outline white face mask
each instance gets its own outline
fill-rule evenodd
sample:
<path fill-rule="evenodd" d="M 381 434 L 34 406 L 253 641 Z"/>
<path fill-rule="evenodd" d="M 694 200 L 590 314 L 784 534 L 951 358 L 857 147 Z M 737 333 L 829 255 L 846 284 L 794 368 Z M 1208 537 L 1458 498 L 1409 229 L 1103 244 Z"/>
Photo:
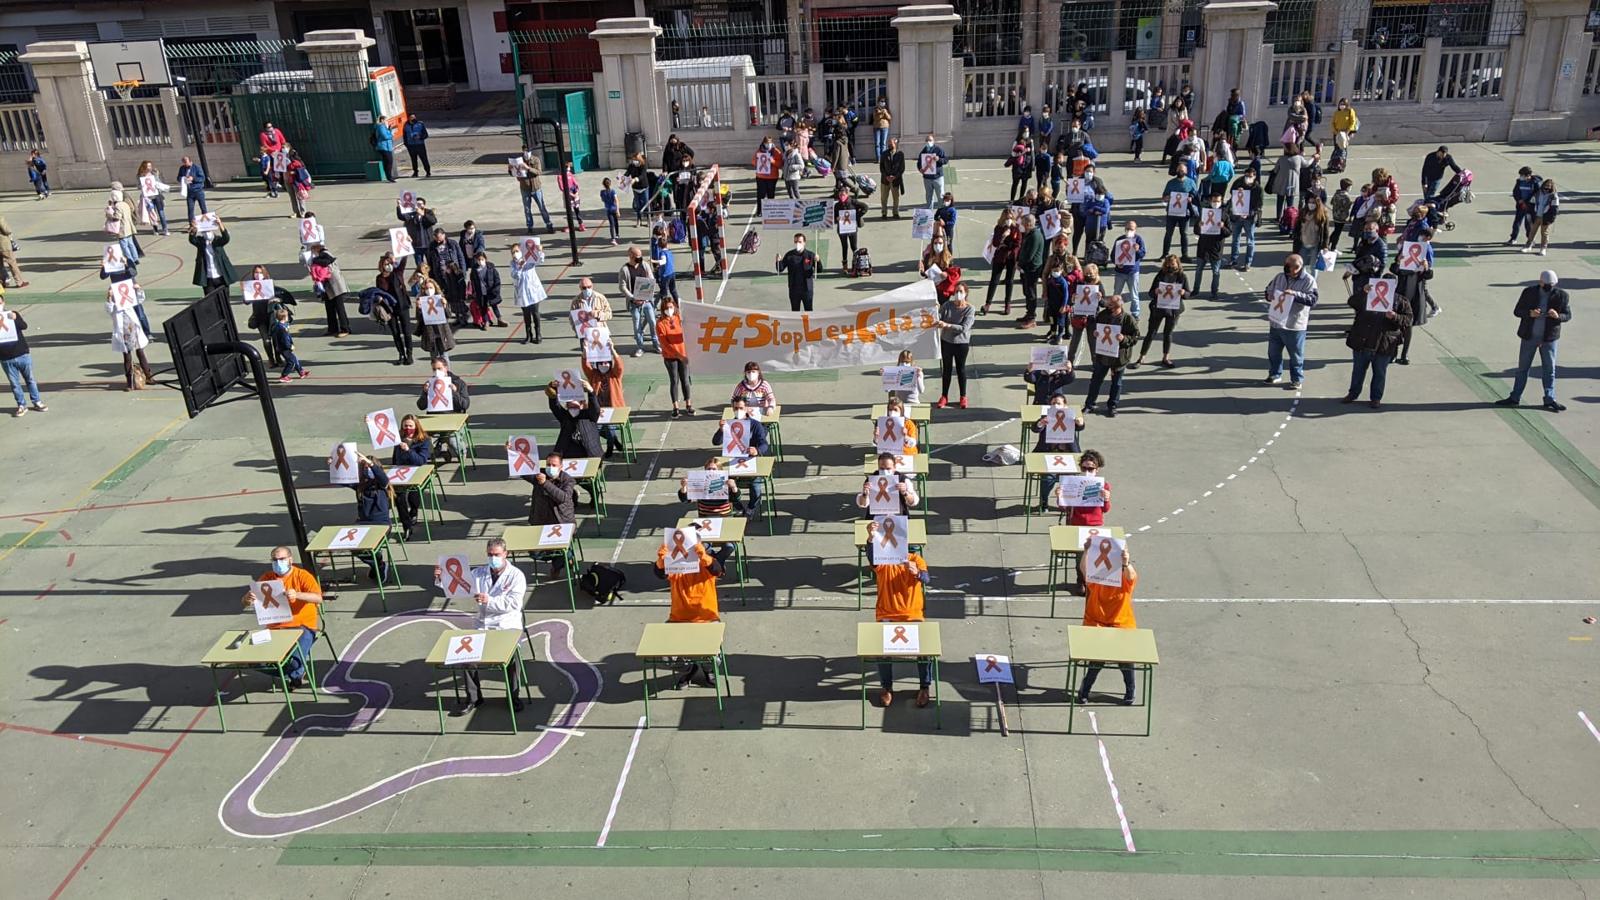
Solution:
<path fill-rule="evenodd" d="M 942 252 L 944 246 L 942 242 L 936 242 L 932 245 L 935 252 Z"/>
<path fill-rule="evenodd" d="M 749 373 L 746 373 L 744 377 L 746 382 L 751 385 L 756 385 L 760 379 L 759 373 L 753 372 Z"/>
<path fill-rule="evenodd" d="M 802 241 L 798 241 L 793 245 L 797 251 L 803 251 L 805 248 L 805 243 Z"/>

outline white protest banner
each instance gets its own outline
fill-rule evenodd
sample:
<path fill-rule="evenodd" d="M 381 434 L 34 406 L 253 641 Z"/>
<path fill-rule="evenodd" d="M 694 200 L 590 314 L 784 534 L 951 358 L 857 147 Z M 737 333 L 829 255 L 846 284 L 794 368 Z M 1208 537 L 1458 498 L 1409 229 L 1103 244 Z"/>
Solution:
<path fill-rule="evenodd" d="M 909 533 L 908 518 L 903 515 L 882 515 L 874 517 L 875 531 L 872 537 L 873 560 L 874 565 L 895 564 L 908 562 L 908 539 Z"/>
<path fill-rule="evenodd" d="M 1099 311 L 1103 292 L 1101 286 L 1097 284 L 1078 284 L 1076 288 L 1070 314 L 1076 316 L 1091 317 Z"/>
<path fill-rule="evenodd" d="M 16 342 L 19 338 L 19 332 L 16 322 L 16 313 L 6 310 L 0 317 L 0 344 Z"/>
<path fill-rule="evenodd" d="M 556 375 L 557 401 L 564 403 L 578 401 L 583 401 L 586 397 L 586 383 L 580 370 L 573 369 L 562 369 Z"/>
<path fill-rule="evenodd" d="M 1394 278 L 1379 278 L 1370 280 L 1366 287 L 1366 311 L 1388 313 L 1394 310 L 1394 299 L 1398 291 L 1398 280 Z"/>
<path fill-rule="evenodd" d="M 934 210 L 926 208 L 917 208 L 912 211 L 911 223 L 912 229 L 912 236 L 914 240 L 928 241 L 932 239 L 935 218 Z"/>
<path fill-rule="evenodd" d="M 979 683 L 1002 683 L 1009 684 L 1014 683 L 1011 665 L 1007 656 L 992 654 L 980 653 L 975 655 L 973 659 L 978 671 Z"/>
<path fill-rule="evenodd" d="M 300 242 L 307 246 L 323 243 L 325 238 L 324 229 L 318 223 L 314 216 L 308 216 L 300 220 L 299 225 Z"/>
<path fill-rule="evenodd" d="M 439 570 L 438 584 L 443 590 L 447 598 L 452 599 L 471 598 L 474 593 L 469 560 L 465 554 L 450 554 L 438 557 L 437 566 Z"/>
<path fill-rule="evenodd" d="M 102 270 L 108 274 L 118 274 L 124 272 L 127 267 L 127 261 L 120 244 L 113 243 L 105 246 L 102 258 Z"/>
<path fill-rule="evenodd" d="M 1030 347 L 1030 368 L 1037 370 L 1054 370 L 1064 368 L 1067 362 L 1066 348 L 1052 345 Z"/>
<path fill-rule="evenodd" d="M 729 457 L 741 457 L 753 455 L 751 448 L 751 439 L 752 425 L 744 419 L 736 418 L 723 420 L 720 425 L 722 436 L 722 455 Z"/>
<path fill-rule="evenodd" d="M 879 418 L 875 425 L 875 447 L 878 452 L 899 453 L 904 452 L 907 441 L 905 417 L 898 415 L 886 415 Z"/>
<path fill-rule="evenodd" d="M 746 361 L 758 362 L 764 372 L 843 368 L 869 369 L 894 364 L 902 350 L 911 350 L 918 359 L 939 358 L 938 315 L 933 283 L 920 279 L 915 282 L 861 302 L 826 311 L 789 313 L 686 302 L 680 305 L 685 339 L 697 373 L 742 375 Z"/>
<path fill-rule="evenodd" d="M 883 623 L 883 653 L 888 654 L 916 654 L 920 651 L 919 627 L 916 623 Z"/>
<path fill-rule="evenodd" d="M 612 362 L 614 353 L 609 328 L 602 326 L 595 326 L 586 330 L 584 341 L 584 348 L 585 360 L 590 363 Z"/>
<path fill-rule="evenodd" d="M 885 366 L 882 371 L 882 389 L 887 392 L 908 391 L 915 387 L 917 370 L 915 366 Z"/>
<path fill-rule="evenodd" d="M 261 278 L 243 281 L 241 288 L 241 295 L 245 302 L 267 302 L 273 299 L 275 295 L 275 288 L 273 279 Z"/>
<path fill-rule="evenodd" d="M 698 539 L 695 529 L 691 527 L 678 527 L 665 531 L 663 539 L 663 546 L 667 551 L 664 562 L 664 568 L 667 574 L 694 574 L 700 572 L 701 562 L 696 547 Z"/>
<path fill-rule="evenodd" d="M 1069 407 L 1051 407 L 1044 417 L 1045 421 L 1045 429 L 1044 436 L 1046 444 L 1067 444 L 1076 442 L 1077 432 L 1074 411 Z"/>
<path fill-rule="evenodd" d="M 1208 206 L 1200 209 L 1200 233 L 1208 235 L 1216 235 L 1221 233 L 1224 213 L 1220 207 L 1215 208 Z"/>
<path fill-rule="evenodd" d="M 1401 270 L 1415 272 L 1423 270 L 1426 265 L 1424 243 L 1412 241 L 1403 241 L 1400 246 L 1400 252 L 1398 258 L 1398 265 Z"/>
<path fill-rule="evenodd" d="M 396 446 L 400 443 L 397 426 L 398 419 L 393 408 L 370 412 L 364 418 L 374 449 L 381 450 Z"/>
<path fill-rule="evenodd" d="M 874 515 L 890 515 L 899 514 L 902 510 L 899 475 L 880 472 L 867 477 L 864 489 L 868 503 L 868 512 Z"/>
<path fill-rule="evenodd" d="M 514 435 L 507 439 L 506 445 L 508 468 L 508 477 L 517 478 L 536 475 L 539 468 L 539 455 L 537 439 L 532 435 Z"/>
<path fill-rule="evenodd" d="M 1104 479 L 1098 476 L 1086 475 L 1067 475 L 1058 480 L 1058 489 L 1059 505 L 1065 507 L 1098 507 L 1104 505 Z"/>
<path fill-rule="evenodd" d="M 344 549 L 360 547 L 370 529 L 367 527 L 360 527 L 350 526 L 339 529 L 338 533 L 329 543 L 329 549 Z"/>
<path fill-rule="evenodd" d="M 1105 586 L 1121 587 L 1123 579 L 1123 554 L 1126 544 L 1125 540 L 1104 536 L 1091 541 L 1086 545 L 1083 556 L 1086 578 L 1088 582 Z"/>
<path fill-rule="evenodd" d="M 1062 232 L 1061 212 L 1059 208 L 1051 207 L 1042 211 L 1039 217 L 1039 224 L 1047 240 L 1053 240 Z"/>
<path fill-rule="evenodd" d="M 445 298 L 436 294 L 426 294 L 419 298 L 418 303 L 423 324 L 428 325 L 442 326 L 447 324 L 447 303 Z"/>
<path fill-rule="evenodd" d="M 1247 218 L 1252 214 L 1250 191 L 1243 189 L 1237 189 L 1232 192 L 1231 199 L 1231 211 L 1234 216 L 1242 219 Z"/>
<path fill-rule="evenodd" d="M 434 413 L 448 413 L 454 411 L 454 392 L 453 385 L 449 378 L 433 377 L 426 384 L 426 411 Z"/>
<path fill-rule="evenodd" d="M 1174 193 L 1169 195 L 1166 207 L 1168 218 L 1185 218 L 1189 215 L 1191 195 L 1183 193 Z"/>
<path fill-rule="evenodd" d="M 782 199 L 771 198 L 763 200 L 761 213 L 763 230 L 791 230 L 798 221 L 797 209 L 802 202 L 794 199 Z"/>
<path fill-rule="evenodd" d="M 414 255 L 414 249 L 412 241 L 406 227 L 391 227 L 388 232 L 391 252 L 396 259 Z"/>
<path fill-rule="evenodd" d="M 1156 298 L 1156 308 L 1163 310 L 1178 310 L 1181 306 L 1181 300 L 1182 284 L 1175 282 L 1157 282 L 1155 286 Z"/>
<path fill-rule="evenodd" d="M 342 442 L 335 445 L 329 457 L 329 479 L 332 484 L 356 484 L 359 480 L 358 446 L 356 442 Z"/>
<path fill-rule="evenodd" d="M 453 635 L 448 645 L 445 661 L 445 665 L 457 665 L 475 663 L 482 660 L 487 639 L 487 632 L 476 632 L 462 635 Z"/>
<path fill-rule="evenodd" d="M 258 623 L 263 627 L 290 622 L 293 618 L 293 613 L 288 598 L 284 595 L 285 585 L 279 580 L 252 581 L 250 593 L 254 602 L 253 607 Z"/>

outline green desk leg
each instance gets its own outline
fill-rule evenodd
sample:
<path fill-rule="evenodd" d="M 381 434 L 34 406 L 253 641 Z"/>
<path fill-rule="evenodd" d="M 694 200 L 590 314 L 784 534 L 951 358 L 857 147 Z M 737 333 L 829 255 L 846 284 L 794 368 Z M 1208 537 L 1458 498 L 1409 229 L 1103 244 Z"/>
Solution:
<path fill-rule="evenodd" d="M 865 730 L 867 702 L 867 670 L 868 664 L 866 659 L 862 657 L 861 662 L 862 669 L 861 678 L 861 696 L 860 700 L 861 710 L 861 730 Z"/>
<path fill-rule="evenodd" d="M 653 662 L 646 662 L 642 674 L 642 682 L 644 697 L 644 708 L 645 727 L 649 728 L 649 713 L 650 683 L 654 677 L 654 667 Z"/>
<path fill-rule="evenodd" d="M 445 715 L 442 702 L 442 689 L 438 684 L 436 678 L 436 699 L 439 721 L 439 731 L 440 735 L 445 734 Z"/>
<path fill-rule="evenodd" d="M 294 721 L 297 717 L 293 710 L 292 699 L 283 665 L 283 660 L 280 660 L 277 667 L 280 680 L 280 685 L 284 693 L 285 701 L 291 720 Z"/>
<path fill-rule="evenodd" d="M 439 473 L 439 466 L 435 465 L 434 471 L 429 479 L 436 485 L 441 496 L 445 496 L 444 484 L 444 480 Z M 442 516 L 441 521 L 442 524 Z"/>
<path fill-rule="evenodd" d="M 922 506 L 925 519 L 929 514 L 929 498 L 927 486 L 928 480 L 926 474 L 918 477 L 919 485 L 919 493 L 921 494 Z"/>
<path fill-rule="evenodd" d="M 781 432 L 781 423 L 768 425 L 770 440 L 774 447 L 777 461 L 782 462 L 784 457 L 783 443 Z"/>
<path fill-rule="evenodd" d="M 565 567 L 564 579 L 569 597 L 569 605 L 572 612 L 576 612 L 574 585 L 578 565 L 578 561 L 572 548 L 570 545 L 564 553 Z"/>
<path fill-rule="evenodd" d="M 940 695 L 940 662 L 938 657 L 934 657 L 932 661 L 934 692 L 936 712 L 936 729 L 942 730 L 942 703 Z"/>
<path fill-rule="evenodd" d="M 386 536 L 372 554 L 375 562 L 381 553 L 387 564 L 387 570 L 394 571 L 392 555 L 388 553 L 388 540 Z M 380 596 L 380 602 L 385 613 L 389 611 L 387 605 L 384 577 L 375 578 Z M 355 552 L 352 552 L 352 560 L 356 560 Z"/>
<path fill-rule="evenodd" d="M 623 424 L 621 428 L 624 448 L 624 456 L 626 461 L 630 464 L 637 461 L 637 456 L 636 443 L 632 427 L 631 417 L 629 421 Z"/>
<path fill-rule="evenodd" d="M 1033 475 L 1024 473 L 1024 495 L 1023 500 L 1025 515 L 1025 533 L 1031 531 L 1031 504 Z"/>
<path fill-rule="evenodd" d="M 1058 589 L 1058 568 L 1060 561 L 1059 554 L 1051 550 L 1049 561 L 1047 577 L 1049 581 L 1051 602 L 1050 611 L 1050 617 L 1054 618 Z"/>
<path fill-rule="evenodd" d="M 721 673 L 721 653 L 704 661 L 711 664 L 713 670 L 712 675 L 713 686 L 717 701 L 719 714 L 719 727 L 725 727 L 724 704 L 722 693 L 722 684 L 718 680 Z"/>
<path fill-rule="evenodd" d="M 1144 701 L 1147 708 L 1147 723 L 1146 736 L 1150 735 L 1152 729 L 1153 713 L 1153 696 L 1152 692 L 1153 678 L 1153 667 L 1146 664 L 1144 682 Z"/>
<path fill-rule="evenodd" d="M 515 705 L 515 694 L 511 687 L 510 669 L 508 664 L 500 666 L 503 682 L 507 689 L 507 698 L 508 710 L 511 720 L 513 734 L 519 733 L 516 720 Z M 520 657 L 516 660 L 520 663 Z"/>
<path fill-rule="evenodd" d="M 736 559 L 741 588 L 743 591 L 747 586 L 747 578 L 745 545 L 743 540 L 735 544 L 736 552 Z"/>
<path fill-rule="evenodd" d="M 216 701 L 216 706 L 218 713 L 222 732 L 226 734 L 226 728 L 222 697 L 220 693 L 220 685 L 217 680 L 216 671 L 216 666 L 207 666 L 210 671 L 213 684 L 214 697 Z"/>
<path fill-rule="evenodd" d="M 1068 734 L 1072 733 L 1074 715 L 1077 704 L 1076 697 L 1077 679 L 1079 664 L 1077 660 L 1069 660 L 1067 668 L 1067 698 L 1069 706 L 1069 713 Z"/>
<path fill-rule="evenodd" d="M 431 523 L 428 513 L 430 501 L 436 505 L 437 501 L 433 494 L 432 488 L 426 482 L 419 490 L 419 509 L 420 517 L 424 526 L 425 541 L 431 543 Z"/>

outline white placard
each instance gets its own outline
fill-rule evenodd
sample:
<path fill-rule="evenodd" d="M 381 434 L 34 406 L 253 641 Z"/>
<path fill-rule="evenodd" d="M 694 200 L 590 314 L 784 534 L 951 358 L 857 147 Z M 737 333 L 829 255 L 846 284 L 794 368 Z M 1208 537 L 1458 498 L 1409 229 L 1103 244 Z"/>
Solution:
<path fill-rule="evenodd" d="M 334 538 L 329 544 L 329 549 L 341 549 L 357 547 L 361 544 L 369 531 L 369 527 L 348 526 L 340 529 Z"/>
<path fill-rule="evenodd" d="M 1401 271 L 1419 272 L 1424 269 L 1426 262 L 1426 251 L 1423 242 L 1401 241 L 1398 259 L 1398 265 Z"/>
<path fill-rule="evenodd" d="M 241 296 L 245 302 L 269 302 L 275 297 L 275 287 L 272 279 L 261 278 L 243 281 L 241 287 Z"/>
<path fill-rule="evenodd" d="M 1105 501 L 1104 488 L 1104 479 L 1098 476 L 1081 475 L 1067 475 L 1058 480 L 1057 487 L 1060 507 L 1081 507 L 1090 508 L 1103 506 Z"/>
<path fill-rule="evenodd" d="M 218 215 L 214 213 L 207 212 L 195 218 L 193 223 L 197 233 L 202 234 L 215 232 L 220 230 L 220 221 Z"/>
<path fill-rule="evenodd" d="M 271 168 L 273 172 L 281 175 L 288 171 L 289 163 L 289 156 L 286 149 L 280 149 L 270 154 L 271 158 Z"/>
<path fill-rule="evenodd" d="M 1135 265 L 1138 261 L 1139 242 L 1132 237 L 1125 236 L 1113 242 L 1113 255 L 1114 265 L 1119 267 Z"/>
<path fill-rule="evenodd" d="M 1394 310 L 1394 302 L 1398 289 L 1398 281 L 1394 278 L 1379 278 L 1370 280 L 1367 284 L 1365 294 L 1366 300 L 1364 310 L 1371 312 L 1388 313 Z"/>
<path fill-rule="evenodd" d="M 139 180 L 142 197 L 149 198 L 159 196 L 160 192 L 159 184 L 157 178 L 152 174 L 140 176 Z"/>
<path fill-rule="evenodd" d="M 920 647 L 919 625 L 915 623 L 883 623 L 883 654 L 903 654 L 914 655 L 919 653 Z"/>
<path fill-rule="evenodd" d="M 536 475 L 539 470 L 540 455 L 537 439 L 534 435 L 513 435 L 507 439 L 506 447 L 508 470 L 508 477 L 517 478 Z"/>
<path fill-rule="evenodd" d="M 1244 189 L 1237 189 L 1232 192 L 1231 199 L 1231 211 L 1234 216 L 1241 219 L 1250 217 L 1252 213 L 1251 193 Z"/>
<path fill-rule="evenodd" d="M 1010 684 L 1014 683 L 1011 665 L 1007 656 L 995 654 L 980 653 L 973 656 L 980 684 L 999 683 Z"/>
<path fill-rule="evenodd" d="M 868 511 L 873 515 L 896 515 L 902 512 L 902 497 L 900 493 L 899 475 L 879 473 L 869 476 L 866 480 L 864 488 L 868 504 Z"/>
<path fill-rule="evenodd" d="M 16 313 L 6 310 L 0 317 L 0 344 L 16 342 L 19 338 L 19 331 L 16 324 Z"/>
<path fill-rule="evenodd" d="M 721 539 L 724 521 L 722 518 L 709 517 L 695 520 L 692 524 L 701 539 L 705 541 L 716 541 Z"/>
<path fill-rule="evenodd" d="M 908 439 L 906 431 L 907 419 L 900 415 L 886 415 L 879 418 L 875 424 L 875 446 L 878 452 L 900 453 L 904 452 Z"/>
<path fill-rule="evenodd" d="M 1168 217 L 1175 218 L 1185 218 L 1189 215 L 1191 196 L 1185 193 L 1171 193 L 1168 198 L 1166 208 Z"/>
<path fill-rule="evenodd" d="M 874 565 L 899 564 L 908 562 L 909 546 L 909 535 L 908 516 L 895 514 L 875 516 L 873 520 L 876 528 L 872 537 L 873 559 Z"/>
<path fill-rule="evenodd" d="M 483 657 L 487 636 L 487 632 L 475 632 L 466 634 L 452 634 L 448 647 L 445 660 L 445 665 L 456 665 L 480 662 Z"/>
<path fill-rule="evenodd" d="M 925 176 L 934 177 L 937 175 L 937 170 L 939 157 L 936 153 L 926 152 L 920 154 L 918 158 L 918 171 Z"/>
<path fill-rule="evenodd" d="M 1020 205 L 1011 205 L 1007 207 L 1012 214 L 1019 228 L 1023 217 L 1031 213 L 1031 207 Z"/>
<path fill-rule="evenodd" d="M 1181 300 L 1182 284 L 1175 282 L 1157 282 L 1155 286 L 1156 298 L 1156 308 L 1164 310 L 1178 310 L 1181 306 Z"/>
<path fill-rule="evenodd" d="M 913 390 L 915 388 L 917 369 L 913 366 L 886 366 L 882 371 L 881 388 L 887 392 L 896 392 Z"/>
<path fill-rule="evenodd" d="M 1052 345 L 1030 347 L 1030 367 L 1036 370 L 1056 370 L 1064 368 L 1067 363 L 1067 355 L 1066 348 Z"/>
<path fill-rule="evenodd" d="M 584 350 L 585 360 L 590 363 L 612 362 L 614 353 L 609 328 L 602 326 L 595 326 L 586 330 L 584 337 Z"/>
<path fill-rule="evenodd" d="M 1098 313 L 1103 293 L 1101 285 L 1080 283 L 1076 287 L 1071 310 L 1071 314 L 1075 316 L 1091 317 Z"/>
<path fill-rule="evenodd" d="M 577 459 L 566 459 L 562 461 L 561 471 L 574 479 L 582 479 L 588 477 L 590 467 L 596 461 L 588 458 L 581 458 Z"/>
<path fill-rule="evenodd" d="M 615 418 L 616 408 L 612 407 L 601 407 L 598 412 L 596 422 L 601 425 L 611 424 Z"/>
<path fill-rule="evenodd" d="M 1047 473 L 1056 474 L 1076 474 L 1080 472 L 1077 459 L 1074 455 L 1067 453 L 1047 453 L 1044 458 L 1044 468 Z"/>
<path fill-rule="evenodd" d="M 269 643 L 272 638 L 272 631 L 263 629 L 265 630 L 254 631 L 249 633 L 249 641 L 251 645 L 257 646 Z"/>
<path fill-rule="evenodd" d="M 690 500 L 727 500 L 729 495 L 729 484 L 726 472 L 719 470 L 695 469 L 685 473 L 685 493 Z"/>
<path fill-rule="evenodd" d="M 557 523 L 543 526 L 538 539 L 539 546 L 550 547 L 562 547 L 570 543 L 578 526 L 574 523 Z"/>
<path fill-rule="evenodd" d="M 1039 216 L 1039 224 L 1047 240 L 1054 240 L 1062 232 L 1062 223 L 1061 212 L 1059 208 L 1051 207 L 1042 211 Z"/>
<path fill-rule="evenodd" d="M 753 455 L 752 444 L 753 424 L 745 419 L 736 418 L 721 420 L 722 448 L 722 455 L 729 457 L 741 457 Z"/>
<path fill-rule="evenodd" d="M 436 413 L 448 413 L 454 410 L 453 384 L 448 377 L 442 378 L 435 377 L 428 380 L 425 388 L 427 400 L 426 405 L 426 411 Z"/>
<path fill-rule="evenodd" d="M 762 177 L 772 176 L 774 170 L 774 164 L 772 152 L 758 151 L 754 156 L 753 162 L 756 175 Z"/>
<path fill-rule="evenodd" d="M 437 326 L 447 325 L 448 312 L 446 298 L 436 294 L 428 294 L 420 297 L 418 303 L 423 324 Z"/>
<path fill-rule="evenodd" d="M 258 624 L 263 627 L 289 622 L 294 618 L 283 582 L 276 580 L 252 581 L 250 592 L 254 603 L 253 607 Z"/>
<path fill-rule="evenodd" d="M 1072 204 L 1078 204 L 1084 201 L 1087 191 L 1085 180 L 1079 176 L 1067 179 L 1065 188 L 1067 201 Z"/>
<path fill-rule="evenodd" d="M 472 576 L 468 556 L 464 554 L 451 554 L 439 556 L 437 564 L 439 571 L 438 586 L 442 589 L 446 597 L 452 599 L 469 598 L 474 595 Z"/>
<path fill-rule="evenodd" d="M 586 385 L 582 373 L 575 369 L 561 369 L 556 376 L 557 400 L 562 403 L 586 400 Z"/>
<path fill-rule="evenodd" d="M 1287 327 L 1293 315 L 1294 300 L 1287 292 L 1279 291 L 1269 300 L 1268 309 L 1268 317 L 1270 323 L 1279 327 Z"/>
<path fill-rule="evenodd" d="M 391 252 L 396 259 L 414 255 L 414 247 L 406 226 L 390 228 L 388 232 Z"/>
<path fill-rule="evenodd" d="M 109 291 L 111 300 L 115 307 L 120 310 L 130 309 L 139 304 L 138 290 L 134 282 L 130 279 L 113 283 Z"/>
<path fill-rule="evenodd" d="M 414 191 L 408 190 L 402 190 L 398 196 L 397 203 L 399 212 L 403 215 L 412 213 L 416 211 L 415 207 L 416 195 Z"/>
<path fill-rule="evenodd" d="M 513 246 L 519 247 L 525 261 L 530 260 L 536 264 L 544 263 L 544 253 L 541 240 L 537 237 L 531 236 L 525 236 L 515 241 Z"/>
<path fill-rule="evenodd" d="M 525 160 L 520 157 L 513 157 L 507 159 L 507 168 L 508 172 L 512 177 L 521 178 L 527 177 L 531 172 Z"/>
<path fill-rule="evenodd" d="M 354 441 L 337 443 L 330 453 L 328 470 L 330 482 L 336 484 L 356 484 L 359 480 L 358 444 Z"/>
<path fill-rule="evenodd" d="M 127 267 L 127 261 L 120 244 L 113 243 L 105 246 L 102 258 L 102 268 L 108 274 L 116 274 L 124 272 Z"/>
<path fill-rule="evenodd" d="M 935 211 L 924 207 L 912 210 L 912 239 L 926 241 L 932 239 L 935 216 Z"/>
<path fill-rule="evenodd" d="M 400 444 L 399 429 L 399 421 L 393 408 L 367 413 L 365 421 L 374 450 L 388 449 Z M 391 472 L 391 482 L 393 477 Z"/>
<path fill-rule="evenodd" d="M 658 283 L 650 276 L 641 276 L 634 282 L 633 299 L 642 302 L 652 301 L 659 290 Z"/>
<path fill-rule="evenodd" d="M 313 215 L 301 219 L 299 223 L 299 234 L 302 245 L 308 246 L 323 243 L 325 239 L 325 232 Z"/>
<path fill-rule="evenodd" d="M 1094 333 L 1094 354 L 1099 356 L 1115 358 L 1119 356 L 1121 351 L 1120 339 L 1122 331 L 1120 324 L 1116 323 L 1101 323 L 1091 323 Z"/>
<path fill-rule="evenodd" d="M 857 221 L 857 210 L 852 206 L 837 207 L 835 215 L 837 228 L 840 235 L 854 234 L 858 230 Z"/>
<path fill-rule="evenodd" d="M 1121 587 L 1123 578 L 1123 554 L 1126 544 L 1125 540 L 1104 536 L 1090 540 L 1084 550 L 1083 557 L 1086 580 L 1090 583 L 1114 587 Z"/>
<path fill-rule="evenodd" d="M 387 473 L 391 484 L 398 486 L 408 486 L 418 469 L 410 466 L 401 466 L 390 469 Z"/>
<path fill-rule="evenodd" d="M 757 461 L 753 458 L 738 458 L 727 463 L 726 470 L 731 476 L 744 475 L 755 476 L 759 474 L 759 467 Z"/>
<path fill-rule="evenodd" d="M 1216 235 L 1221 233 L 1224 211 L 1219 207 L 1205 206 L 1200 211 L 1200 233 L 1207 235 Z"/>
<path fill-rule="evenodd" d="M 1046 444 L 1068 444 L 1075 443 L 1077 436 L 1075 413 L 1070 407 L 1052 407 L 1043 416 L 1045 423 L 1044 439 Z"/>
<path fill-rule="evenodd" d="M 685 526 L 666 530 L 663 539 L 663 547 L 667 550 L 664 561 L 664 568 L 667 574 L 697 574 L 701 568 L 701 562 L 697 551 L 698 537 L 694 528 Z"/>

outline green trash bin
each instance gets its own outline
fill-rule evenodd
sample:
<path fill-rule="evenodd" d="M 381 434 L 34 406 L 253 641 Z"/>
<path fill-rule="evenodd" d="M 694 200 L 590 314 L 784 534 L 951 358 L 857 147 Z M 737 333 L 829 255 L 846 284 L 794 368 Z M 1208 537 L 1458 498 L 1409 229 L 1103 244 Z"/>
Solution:
<path fill-rule="evenodd" d="M 365 177 L 367 181 L 384 181 L 386 177 L 382 160 L 370 160 L 365 165 Z"/>

